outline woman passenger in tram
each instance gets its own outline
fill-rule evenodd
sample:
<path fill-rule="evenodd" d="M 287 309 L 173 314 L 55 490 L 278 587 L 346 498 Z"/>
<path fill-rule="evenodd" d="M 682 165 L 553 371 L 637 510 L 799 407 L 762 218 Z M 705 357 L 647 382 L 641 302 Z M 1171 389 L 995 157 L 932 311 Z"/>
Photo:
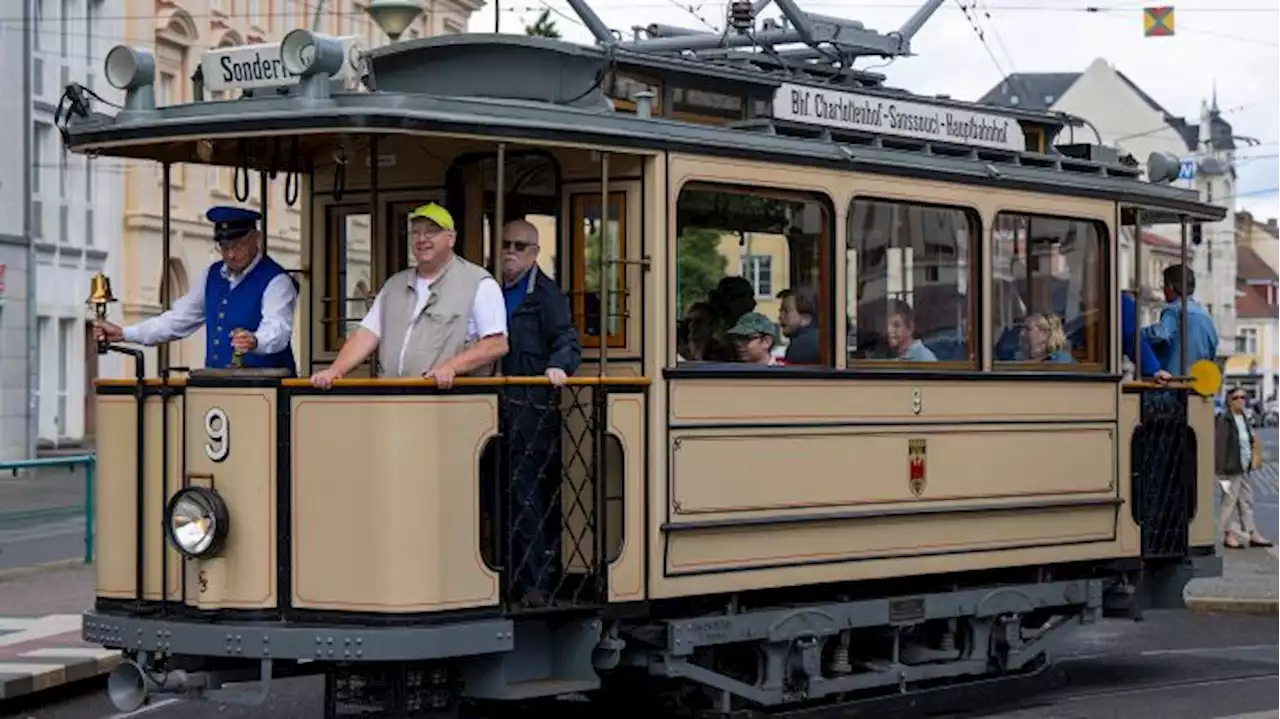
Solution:
<path fill-rule="evenodd" d="M 915 328 L 914 313 L 910 305 L 904 301 L 895 299 L 889 301 L 889 314 L 885 337 L 888 347 L 890 358 L 918 362 L 936 362 L 936 356 L 922 341 L 915 337 Z"/>
<path fill-rule="evenodd" d="M 1067 339 L 1061 321 L 1055 313 L 1034 313 L 1027 317 L 1023 325 L 1025 347 L 1019 359 L 1023 361 L 1067 363 L 1074 363 L 1074 359 L 1067 350 Z"/>
<path fill-rule="evenodd" d="M 687 311 L 678 338 L 678 357 L 682 361 L 730 362 L 736 360 L 736 354 L 731 346 L 725 345 L 716 336 L 716 319 L 711 305 L 707 302 L 694 302 Z"/>

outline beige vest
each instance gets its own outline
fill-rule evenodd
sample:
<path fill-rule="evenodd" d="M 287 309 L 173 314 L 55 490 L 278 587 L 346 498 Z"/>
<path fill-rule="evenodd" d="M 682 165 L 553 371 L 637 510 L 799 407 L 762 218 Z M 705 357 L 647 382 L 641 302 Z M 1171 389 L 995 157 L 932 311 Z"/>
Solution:
<path fill-rule="evenodd" d="M 460 354 L 470 343 L 466 342 L 467 327 L 479 283 L 490 275 L 486 270 L 456 255 L 431 283 L 428 301 L 418 316 L 410 316 L 417 303 L 415 268 L 403 270 L 388 278 L 380 307 L 381 333 L 378 354 L 380 376 L 395 376 L 402 348 L 406 341 L 406 330 L 413 326 L 408 336 L 401 377 L 418 377 L 439 364 Z M 486 376 L 492 374 L 492 366 L 485 366 L 468 374 Z"/>

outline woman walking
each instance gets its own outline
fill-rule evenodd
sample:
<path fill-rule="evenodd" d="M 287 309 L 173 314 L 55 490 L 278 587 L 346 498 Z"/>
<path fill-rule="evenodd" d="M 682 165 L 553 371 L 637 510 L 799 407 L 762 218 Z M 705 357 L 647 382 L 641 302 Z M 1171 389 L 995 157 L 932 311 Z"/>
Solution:
<path fill-rule="evenodd" d="M 1229 548 L 1242 548 L 1241 539 L 1253 546 L 1269 547 L 1273 544 L 1257 531 L 1254 515 L 1253 489 L 1248 473 L 1261 467 L 1261 449 L 1256 434 L 1248 424 L 1244 412 L 1247 396 L 1243 389 L 1234 386 L 1228 393 L 1227 410 L 1216 417 L 1215 436 L 1215 474 L 1225 490 L 1218 522 L 1218 531 L 1224 538 L 1224 545 Z"/>

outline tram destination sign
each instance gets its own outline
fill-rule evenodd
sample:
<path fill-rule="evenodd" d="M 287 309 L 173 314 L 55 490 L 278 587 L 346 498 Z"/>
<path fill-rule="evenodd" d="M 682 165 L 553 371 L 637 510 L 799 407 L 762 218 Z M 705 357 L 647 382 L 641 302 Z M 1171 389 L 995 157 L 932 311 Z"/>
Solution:
<path fill-rule="evenodd" d="M 281 60 L 279 42 L 236 46 L 207 51 L 201 58 L 204 85 L 207 90 L 216 91 L 278 87 L 296 84 L 299 78 L 286 70 Z M 343 43 L 345 60 L 340 70 L 332 76 L 336 79 L 343 79 L 359 76 L 359 54 L 363 49 L 354 35 L 339 38 Z"/>
<path fill-rule="evenodd" d="M 773 102 L 773 115 L 775 119 L 814 125 L 929 141 L 984 147 L 1020 152 L 1026 149 L 1024 134 L 1016 120 L 996 114 L 979 112 L 943 105 L 783 83 L 776 91 Z"/>

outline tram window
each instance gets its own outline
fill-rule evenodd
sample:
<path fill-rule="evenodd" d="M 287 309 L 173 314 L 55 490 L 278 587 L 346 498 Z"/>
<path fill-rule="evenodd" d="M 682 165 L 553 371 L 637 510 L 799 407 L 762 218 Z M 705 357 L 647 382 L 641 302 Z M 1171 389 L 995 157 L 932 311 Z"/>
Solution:
<path fill-rule="evenodd" d="M 772 355 L 792 365 L 832 366 L 830 298 L 833 279 L 829 263 L 832 212 L 828 203 L 811 194 L 731 188 L 692 184 L 682 189 L 677 203 L 676 288 L 677 362 L 740 362 L 735 346 L 727 332 L 741 315 L 754 310 L 774 322 Z M 790 311 L 797 306 L 807 311 Z"/>
<path fill-rule="evenodd" d="M 1105 368 L 1109 327 L 1105 274 L 1107 261 L 1102 253 L 1108 230 L 1099 222 L 999 212 L 992 230 L 992 326 L 995 340 L 994 359 L 997 363 L 1037 363 L 1038 368 L 1076 370 Z"/>
<path fill-rule="evenodd" d="M 372 289 L 372 255 L 370 239 L 370 216 L 365 207 L 330 207 L 328 214 L 326 249 L 327 255 L 324 300 L 325 350 L 332 353 L 339 350 L 346 335 L 364 317 L 376 294 Z"/>
<path fill-rule="evenodd" d="M 847 286 L 848 353 L 850 365 L 879 361 L 938 363 L 938 368 L 951 367 L 977 369 L 977 293 L 973 291 L 980 222 L 976 212 L 962 208 L 868 199 L 855 199 L 848 215 L 846 258 Z"/>
<path fill-rule="evenodd" d="M 621 220 L 627 216 L 625 192 L 610 192 L 608 221 L 603 223 L 599 194 L 576 194 L 572 196 L 573 218 L 573 247 L 582 247 L 585 251 L 572 253 L 572 305 L 573 313 L 584 347 L 599 347 L 601 340 L 599 262 L 602 235 L 607 238 L 610 258 L 623 259 L 628 253 L 626 223 Z M 621 271 L 624 265 L 614 262 L 606 269 L 605 315 L 607 324 L 605 332 L 609 347 L 625 347 L 624 316 L 623 310 L 628 291 L 626 273 Z"/>

